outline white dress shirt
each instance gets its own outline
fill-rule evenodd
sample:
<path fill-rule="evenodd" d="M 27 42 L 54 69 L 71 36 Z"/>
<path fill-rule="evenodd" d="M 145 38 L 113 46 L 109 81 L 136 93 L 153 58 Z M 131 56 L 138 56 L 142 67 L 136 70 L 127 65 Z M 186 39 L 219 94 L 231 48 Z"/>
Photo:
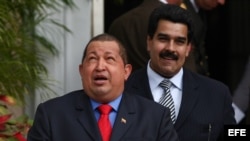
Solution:
<path fill-rule="evenodd" d="M 170 91 L 174 102 L 175 108 L 176 117 L 177 119 L 180 107 L 182 96 L 182 87 L 183 69 L 181 69 L 176 75 L 169 79 L 172 83 L 171 88 L 170 86 Z M 162 96 L 164 92 L 164 91 L 159 85 L 165 78 L 160 75 L 151 69 L 151 68 L 148 62 L 147 69 L 147 76 L 148 74 L 150 88 L 154 99 L 154 101 L 159 102 L 159 101 Z"/>
<path fill-rule="evenodd" d="M 235 103 L 232 103 L 233 108 L 235 113 L 235 117 L 234 115 L 237 124 L 239 124 L 244 117 L 245 117 L 245 113 L 241 110 L 240 109 Z"/>

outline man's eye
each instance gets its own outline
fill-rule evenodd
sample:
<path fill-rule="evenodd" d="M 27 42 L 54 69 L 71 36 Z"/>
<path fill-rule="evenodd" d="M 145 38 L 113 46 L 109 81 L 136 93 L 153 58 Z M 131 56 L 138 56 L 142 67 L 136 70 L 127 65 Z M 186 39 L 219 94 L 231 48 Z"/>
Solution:
<path fill-rule="evenodd" d="M 89 60 L 96 60 L 97 58 L 93 56 L 92 56 L 87 59 Z"/>
<path fill-rule="evenodd" d="M 107 57 L 108 60 L 114 60 L 114 57 Z"/>
<path fill-rule="evenodd" d="M 169 40 L 169 39 L 164 37 L 160 37 L 159 39 L 158 37 L 159 41 L 165 42 Z"/>
<path fill-rule="evenodd" d="M 178 40 L 177 39 L 176 44 L 180 45 L 185 44 L 185 41 L 183 40 Z"/>

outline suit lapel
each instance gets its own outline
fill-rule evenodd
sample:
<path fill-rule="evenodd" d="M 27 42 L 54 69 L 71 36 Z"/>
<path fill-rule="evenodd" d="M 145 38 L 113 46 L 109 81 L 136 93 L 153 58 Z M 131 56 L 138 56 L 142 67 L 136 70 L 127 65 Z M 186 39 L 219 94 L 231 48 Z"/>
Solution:
<path fill-rule="evenodd" d="M 197 102 L 197 100 L 200 95 L 197 90 L 199 85 L 196 81 L 193 75 L 188 70 L 184 69 L 183 80 L 183 89 L 182 100 L 180 109 L 179 114 L 177 118 L 177 120 L 174 125 L 176 129 L 180 128 L 181 126 L 189 115 L 192 112 L 193 108 Z M 139 72 L 135 74 L 136 79 L 133 80 L 131 85 L 133 86 L 133 89 L 136 89 L 138 93 L 138 95 L 140 95 L 150 99 L 153 100 L 153 97 L 150 89 L 149 82 L 146 69 L 144 69 Z"/>
<path fill-rule="evenodd" d="M 113 131 L 112 129 L 111 141 L 116 141 L 121 140 L 124 135 L 127 131 L 134 121 L 134 118 L 136 114 L 136 110 L 135 112 L 136 107 L 134 107 L 134 99 L 130 98 L 130 96 L 128 94 L 124 93 L 119 108 L 115 123 L 114 124 Z"/>
<path fill-rule="evenodd" d="M 78 113 L 78 115 L 77 119 L 81 125 L 82 125 L 84 130 L 89 134 L 92 139 L 96 141 L 101 140 L 101 137 L 99 133 L 99 129 L 96 121 L 95 118 L 90 102 L 88 96 L 84 93 L 83 93 L 81 98 L 78 98 L 76 104 L 76 109 Z"/>
<path fill-rule="evenodd" d="M 197 91 L 198 85 L 198 84 L 195 80 L 193 76 L 192 76 L 190 72 L 184 69 L 183 82 L 183 89 L 182 100 L 180 109 L 179 114 L 177 118 L 177 120 L 174 126 L 178 131 L 178 129 L 186 119 L 192 111 L 194 109 L 195 105 L 197 102 L 197 100 L 200 95 Z"/>
<path fill-rule="evenodd" d="M 134 74 L 133 73 L 132 79 L 134 80 L 130 81 L 133 91 L 136 91 L 136 94 L 147 98 L 153 100 L 153 96 L 150 89 L 148 75 L 147 76 L 147 71 L 146 67 L 138 71 Z M 136 77 L 133 77 L 134 76 Z"/>

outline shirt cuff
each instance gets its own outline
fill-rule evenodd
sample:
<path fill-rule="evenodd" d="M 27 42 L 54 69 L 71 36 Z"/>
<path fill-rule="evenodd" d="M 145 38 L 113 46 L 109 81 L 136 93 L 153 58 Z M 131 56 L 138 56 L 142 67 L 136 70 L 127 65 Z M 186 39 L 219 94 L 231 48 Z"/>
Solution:
<path fill-rule="evenodd" d="M 236 104 L 232 103 L 233 108 L 235 113 L 235 117 L 234 115 L 237 124 L 241 123 L 240 122 L 245 116 L 244 112 L 239 108 Z"/>

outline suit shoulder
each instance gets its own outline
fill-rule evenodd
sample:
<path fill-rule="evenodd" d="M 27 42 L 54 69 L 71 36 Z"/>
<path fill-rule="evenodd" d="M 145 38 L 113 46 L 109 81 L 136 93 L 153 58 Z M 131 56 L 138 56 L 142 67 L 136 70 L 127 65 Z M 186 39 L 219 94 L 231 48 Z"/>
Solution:
<path fill-rule="evenodd" d="M 121 24 L 125 24 L 123 23 L 124 21 L 131 22 L 126 20 L 136 19 L 136 16 L 138 19 L 137 14 L 139 11 L 140 13 L 140 9 L 137 7 L 135 8 L 134 8 L 121 15 L 115 19 L 111 25 L 112 26 L 114 24 L 119 24 L 117 23 Z"/>
<path fill-rule="evenodd" d="M 137 107 L 141 107 L 141 108 L 149 110 L 150 109 L 154 110 L 156 109 L 160 111 L 166 110 L 165 109 L 165 107 L 158 103 L 154 101 L 143 97 L 136 94 L 125 93 L 131 96 L 135 99 L 135 103 L 139 106 Z"/>
<path fill-rule="evenodd" d="M 145 78 L 146 75 L 147 77 L 147 70 L 145 66 L 144 68 L 143 68 L 136 70 L 130 74 L 129 79 L 128 77 L 128 81 L 135 79 L 138 79 Z"/>
<path fill-rule="evenodd" d="M 83 90 L 75 90 L 77 91 L 73 91 L 61 96 L 55 97 L 48 100 L 42 103 L 44 105 L 49 107 L 53 105 L 54 107 L 58 106 L 62 106 L 63 105 L 72 103 L 72 105 L 75 101 L 76 100 L 81 97 L 82 94 L 83 96 Z"/>
<path fill-rule="evenodd" d="M 185 78 L 190 79 L 188 78 L 189 76 L 189 75 L 200 85 L 201 85 L 214 88 L 218 88 L 229 89 L 227 85 L 222 82 L 215 79 L 211 78 L 207 76 L 206 76 L 196 73 L 190 71 L 186 71 L 183 73 L 186 73 L 188 77 L 184 76 L 185 77 L 184 80 Z"/>

